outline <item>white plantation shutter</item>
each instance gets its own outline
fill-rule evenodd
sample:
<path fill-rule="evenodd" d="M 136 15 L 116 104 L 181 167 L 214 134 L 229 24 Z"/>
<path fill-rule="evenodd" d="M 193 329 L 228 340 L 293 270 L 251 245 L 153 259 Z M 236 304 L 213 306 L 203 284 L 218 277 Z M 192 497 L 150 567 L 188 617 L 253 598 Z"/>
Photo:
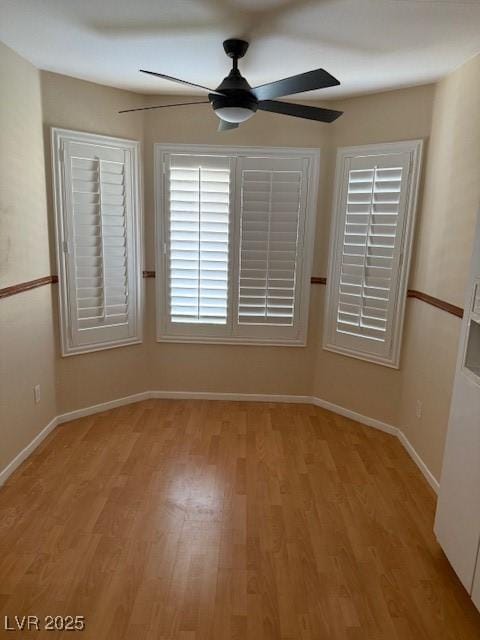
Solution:
<path fill-rule="evenodd" d="M 318 154 L 315 150 L 257 149 L 177 145 L 155 145 L 156 164 L 157 252 L 157 327 L 159 340 L 206 342 L 304 345 L 306 338 L 310 274 L 316 207 L 316 191 L 318 179 Z"/>
<path fill-rule="evenodd" d="M 56 157 L 57 222 L 59 245 L 59 260 L 61 276 L 62 330 L 64 354 L 109 347 L 139 340 L 138 293 L 138 279 L 139 271 L 136 230 L 137 191 L 134 178 L 136 171 L 136 144 L 103 137 L 54 130 L 54 153 Z"/>
<path fill-rule="evenodd" d="M 340 268 L 337 325 L 337 331 L 352 335 L 359 335 L 378 342 L 385 342 L 392 337 L 387 331 L 394 305 L 389 305 L 398 279 L 398 264 L 403 217 L 406 208 L 402 206 L 402 185 L 408 166 L 381 168 L 378 164 L 372 169 L 352 168 L 365 165 L 364 159 L 352 160 L 348 179 L 347 202 L 342 251 L 342 263 Z M 384 158 L 377 158 L 379 164 Z"/>
<path fill-rule="evenodd" d="M 229 261 L 230 188 L 230 157 L 173 155 L 167 158 L 166 187 L 169 212 L 166 231 L 166 251 L 168 263 L 169 319 L 172 324 L 227 325 Z"/>
<path fill-rule="evenodd" d="M 240 201 L 239 205 L 240 219 L 238 312 L 239 333 L 258 332 L 260 327 L 270 327 L 269 332 L 275 331 L 274 327 L 281 327 L 282 334 L 286 336 L 286 327 L 292 328 L 293 333 L 301 287 L 297 285 L 300 281 L 306 206 L 306 192 L 309 159 L 300 158 L 273 158 L 240 157 L 237 176 L 240 184 Z M 248 330 L 243 325 L 251 325 Z"/>
<path fill-rule="evenodd" d="M 325 347 L 386 364 L 397 366 L 404 305 L 419 164 L 420 143 L 409 143 L 397 143 L 386 146 L 340 151 L 337 172 L 337 206 L 335 212 L 332 249 L 328 282 L 328 296 Z"/>

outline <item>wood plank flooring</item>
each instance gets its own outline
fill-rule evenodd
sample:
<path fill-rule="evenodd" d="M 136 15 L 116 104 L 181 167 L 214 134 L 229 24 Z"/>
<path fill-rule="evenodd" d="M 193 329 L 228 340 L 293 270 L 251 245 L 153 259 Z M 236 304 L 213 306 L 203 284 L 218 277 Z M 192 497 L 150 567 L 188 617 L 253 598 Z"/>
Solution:
<path fill-rule="evenodd" d="M 479 640 L 480 619 L 432 535 L 435 497 L 397 439 L 312 406 L 251 403 L 149 400 L 59 426 L 0 490 L 0 630 L 4 625 L 4 616 L 84 615 L 87 623 L 84 632 L 0 631 L 0 637 L 21 639 L 71 637 L 96 640 L 317 640 Z"/>

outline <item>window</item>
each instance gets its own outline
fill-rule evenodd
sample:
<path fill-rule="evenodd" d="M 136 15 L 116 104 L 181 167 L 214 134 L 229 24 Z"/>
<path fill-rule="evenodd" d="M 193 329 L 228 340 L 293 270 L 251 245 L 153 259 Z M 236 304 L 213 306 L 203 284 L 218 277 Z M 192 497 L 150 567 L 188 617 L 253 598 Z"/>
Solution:
<path fill-rule="evenodd" d="M 225 147 L 156 145 L 157 265 L 158 340 L 237 343 L 304 345 L 306 339 L 309 287 L 316 207 L 319 154 L 314 150 L 229 148 Z"/>
<path fill-rule="evenodd" d="M 335 197 L 328 278 L 324 348 L 362 359 L 398 368 L 401 337 L 417 195 L 422 145 L 421 140 L 373 146 L 339 149 L 337 162 Z"/>
<path fill-rule="evenodd" d="M 131 141 L 52 128 L 52 143 L 58 263 L 59 272 L 62 355 L 67 355 L 134 343 L 141 341 L 140 303 L 139 162 L 138 155 L 139 143 Z"/>
<path fill-rule="evenodd" d="M 227 157 L 201 156 L 194 157 L 174 155 L 170 157 L 168 181 L 170 207 L 168 226 L 169 247 L 167 247 L 170 296 L 170 315 L 172 324 L 218 325 L 223 326 L 227 323 L 229 243 L 230 189 L 230 169 L 231 159 Z"/>

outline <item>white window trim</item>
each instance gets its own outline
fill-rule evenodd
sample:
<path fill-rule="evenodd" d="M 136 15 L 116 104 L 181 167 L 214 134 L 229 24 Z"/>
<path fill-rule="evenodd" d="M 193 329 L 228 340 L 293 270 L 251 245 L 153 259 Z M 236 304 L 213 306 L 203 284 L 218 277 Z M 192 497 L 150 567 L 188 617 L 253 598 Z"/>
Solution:
<path fill-rule="evenodd" d="M 155 226 L 156 282 L 156 342 L 195 343 L 230 345 L 234 344 L 249 345 L 305 347 L 307 342 L 311 273 L 312 272 L 320 165 L 320 149 L 310 148 L 257 147 L 175 144 L 154 143 Z M 302 156 L 310 159 L 306 205 L 303 262 L 303 268 L 301 276 L 299 312 L 299 334 L 294 338 L 284 338 L 254 337 L 250 338 L 231 336 L 227 337 L 203 336 L 174 336 L 165 332 L 168 309 L 165 284 L 167 275 L 163 239 L 165 235 L 165 214 L 164 163 L 165 153 L 189 153 L 201 155 L 245 155 L 262 157 L 274 154 L 278 157 Z M 230 256 L 230 269 L 238 250 L 235 247 Z M 232 196 L 232 201 L 236 203 L 236 192 Z M 229 305 L 234 303 L 231 295 Z"/>
<path fill-rule="evenodd" d="M 421 173 L 421 164 L 423 145 L 423 140 L 406 141 L 376 144 L 352 147 L 340 148 L 337 153 L 334 194 L 329 252 L 329 261 L 324 318 L 323 349 L 396 369 L 400 369 L 400 358 L 408 283 L 413 245 L 413 237 L 417 212 L 418 195 Z M 343 242 L 344 229 L 339 223 L 339 209 L 343 192 L 347 159 L 363 156 L 389 154 L 409 153 L 411 157 L 411 178 L 410 187 L 407 197 L 407 206 L 401 250 L 402 260 L 394 315 L 395 319 L 390 355 L 385 357 L 364 354 L 335 344 L 333 338 L 335 331 L 335 325 L 331 300 L 335 294 L 331 285 L 334 281 L 336 258 Z"/>
<path fill-rule="evenodd" d="M 59 299 L 60 335 L 61 353 L 63 357 L 105 350 L 117 347 L 141 343 L 143 338 L 143 280 L 142 276 L 143 254 L 143 229 L 142 225 L 143 211 L 142 207 L 143 197 L 143 172 L 141 156 L 141 145 L 139 141 L 51 127 L 51 149 L 55 230 L 56 259 L 59 278 L 58 295 Z M 127 150 L 131 153 L 133 207 L 132 211 L 134 232 L 134 255 L 132 259 L 136 265 L 135 294 L 135 308 L 136 330 L 134 335 L 127 339 L 107 341 L 97 345 L 72 346 L 69 339 L 69 311 L 67 287 L 64 286 L 67 276 L 64 247 L 66 222 L 66 212 L 63 189 L 63 142 L 72 140 L 89 144 L 112 144 Z"/>

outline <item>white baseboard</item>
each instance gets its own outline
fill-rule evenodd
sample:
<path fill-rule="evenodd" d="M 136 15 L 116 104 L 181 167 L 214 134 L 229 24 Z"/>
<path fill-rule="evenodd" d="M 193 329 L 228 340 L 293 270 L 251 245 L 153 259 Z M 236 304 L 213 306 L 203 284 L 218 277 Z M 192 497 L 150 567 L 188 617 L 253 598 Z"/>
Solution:
<path fill-rule="evenodd" d="M 57 425 L 118 407 L 149 399 L 184 399 L 250 402 L 285 403 L 311 404 L 397 437 L 418 467 L 433 490 L 438 494 L 439 484 L 420 456 L 400 429 L 378 420 L 368 417 L 325 400 L 311 396 L 262 394 L 224 393 L 182 391 L 146 391 L 62 414 L 53 419 L 32 441 L 29 445 L 18 454 L 0 473 L 0 487 L 13 472 L 35 449 L 41 442 Z"/>
<path fill-rule="evenodd" d="M 48 424 L 15 458 L 0 472 L 0 487 L 7 479 L 20 465 L 23 462 L 27 459 L 46 437 L 59 423 L 57 418 L 55 416 Z"/>
<path fill-rule="evenodd" d="M 283 403 L 309 404 L 312 400 L 310 396 L 283 395 L 267 394 L 222 393 L 183 391 L 151 391 L 149 397 L 157 399 L 179 399 L 225 401 L 254 402 Z"/>
<path fill-rule="evenodd" d="M 395 436 L 398 434 L 398 429 L 388 424 L 375 419 L 364 416 L 361 414 L 332 403 L 312 396 L 309 401 L 314 405 L 358 422 L 362 424 L 382 431 Z"/>
<path fill-rule="evenodd" d="M 353 420 L 361 424 L 380 430 L 397 437 L 407 452 L 420 470 L 430 486 L 438 495 L 439 487 L 439 483 L 403 432 L 398 428 L 383 422 L 363 415 L 340 406 L 318 398 L 312 397 L 310 400 L 312 404 Z"/>
<path fill-rule="evenodd" d="M 57 423 L 60 424 L 108 410 L 122 406 L 149 399 L 152 397 L 152 392 L 147 391 L 113 400 L 65 413 L 57 417 Z"/>
<path fill-rule="evenodd" d="M 399 428 L 397 431 L 397 436 L 401 443 L 404 447 L 410 456 L 416 464 L 435 493 L 438 494 L 439 490 L 439 483 L 429 469 L 423 460 L 405 435 Z"/>

